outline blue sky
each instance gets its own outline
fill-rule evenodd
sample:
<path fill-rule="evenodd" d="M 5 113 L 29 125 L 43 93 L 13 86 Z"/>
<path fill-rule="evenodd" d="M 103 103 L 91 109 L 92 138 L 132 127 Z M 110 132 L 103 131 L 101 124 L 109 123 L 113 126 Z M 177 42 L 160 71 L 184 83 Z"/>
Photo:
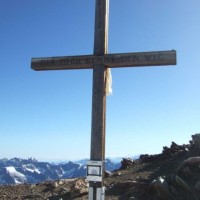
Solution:
<path fill-rule="evenodd" d="M 0 136 L 1 140 L 0 151 L 0 158 L 20 157 L 25 158 L 33 156 L 40 160 L 63 160 L 89 157 L 90 151 L 91 116 L 92 88 L 92 70 L 72 70 L 36 72 L 30 69 L 31 57 L 69 56 L 74 55 L 85 55 L 93 53 L 95 0 L 1 0 L 0 5 L 0 57 L 1 61 L 0 70 Z M 150 0 L 110 0 L 109 33 L 109 53 L 117 53 L 155 51 L 176 49 L 177 53 L 177 66 L 129 68 L 112 69 L 113 83 L 113 95 L 107 98 L 106 152 L 106 156 L 128 156 L 143 153 L 160 153 L 163 146 L 169 146 L 172 140 L 179 144 L 188 143 L 192 134 L 200 132 L 199 116 L 200 110 L 200 63 L 199 59 L 200 45 L 200 0 L 170 0 L 166 1 Z"/>

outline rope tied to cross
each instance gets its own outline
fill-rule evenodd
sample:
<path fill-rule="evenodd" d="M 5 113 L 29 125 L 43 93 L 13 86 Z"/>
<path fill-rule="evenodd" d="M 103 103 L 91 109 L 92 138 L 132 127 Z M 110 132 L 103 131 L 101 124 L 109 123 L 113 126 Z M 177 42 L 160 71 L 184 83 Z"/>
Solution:
<path fill-rule="evenodd" d="M 106 96 L 112 95 L 112 77 L 110 68 L 107 68 L 106 70 L 105 85 L 105 90 Z"/>

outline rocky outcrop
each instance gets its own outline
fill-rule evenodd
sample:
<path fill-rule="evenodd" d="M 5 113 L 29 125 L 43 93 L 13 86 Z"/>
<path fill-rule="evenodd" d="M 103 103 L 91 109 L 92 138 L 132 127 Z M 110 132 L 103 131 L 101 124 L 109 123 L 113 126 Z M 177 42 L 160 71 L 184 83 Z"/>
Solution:
<path fill-rule="evenodd" d="M 189 145 L 182 145 L 182 146 L 172 143 L 171 148 L 165 148 L 165 151 L 163 152 L 164 156 L 168 155 L 168 158 L 173 157 L 180 161 L 180 156 L 188 158 L 181 161 L 174 170 L 168 175 L 159 177 L 152 182 L 149 187 L 149 191 L 156 200 L 199 200 L 200 198 L 200 134 L 192 135 L 192 140 Z M 161 153 L 158 158 L 164 158 Z"/>
<path fill-rule="evenodd" d="M 119 169 L 126 169 L 130 167 L 133 167 L 136 162 L 136 161 L 130 158 L 123 158 L 121 162 L 121 168 Z"/>
<path fill-rule="evenodd" d="M 160 154 L 151 155 L 145 154 L 140 155 L 139 160 L 142 162 L 148 162 L 159 161 L 163 161 L 171 158 L 178 155 L 184 154 L 189 151 L 190 148 L 191 150 L 191 145 L 187 144 L 189 145 L 179 145 L 174 142 L 173 141 L 170 147 L 164 146 L 163 149 L 162 153 Z"/>
<path fill-rule="evenodd" d="M 68 188 L 64 187 L 64 181 L 58 181 L 57 187 L 56 187 L 58 192 L 56 193 L 55 191 L 54 195 L 51 196 L 47 199 L 51 200 L 66 199 L 73 199 L 79 197 L 88 193 L 88 190 L 87 185 L 84 179 L 78 179 L 74 181 L 73 182 Z"/>
<path fill-rule="evenodd" d="M 8 185 L 2 186 L 0 188 L 0 199 L 8 200 L 13 199 L 21 199 L 26 200 L 24 199 L 29 199 L 42 200 L 40 199 L 56 200 L 63 199 L 61 200 L 70 199 L 74 199 L 80 197 L 84 195 L 88 192 L 87 184 L 84 179 L 80 178 L 82 179 L 64 179 L 56 181 L 48 181 L 37 184 L 27 185 L 29 184 L 18 185 L 12 186 Z"/>
<path fill-rule="evenodd" d="M 178 170 L 176 175 L 174 175 L 166 177 L 159 177 L 155 180 L 153 181 L 149 187 L 149 189 L 154 190 L 154 196 L 155 196 L 160 200 L 199 200 L 200 194 L 200 178 L 199 165 L 194 165 L 193 161 L 197 159 L 199 163 L 200 157 L 196 157 L 194 158 L 189 158 L 189 160 L 186 160 L 181 163 L 181 167 Z"/>

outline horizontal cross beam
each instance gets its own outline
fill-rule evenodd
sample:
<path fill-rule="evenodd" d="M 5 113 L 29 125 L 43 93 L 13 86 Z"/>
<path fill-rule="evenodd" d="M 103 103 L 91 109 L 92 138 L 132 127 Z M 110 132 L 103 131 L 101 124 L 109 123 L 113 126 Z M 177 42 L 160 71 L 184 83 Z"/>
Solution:
<path fill-rule="evenodd" d="M 75 69 L 93 69 L 93 66 L 98 64 L 102 64 L 106 66 L 111 68 L 122 67 L 134 67 L 147 66 L 170 65 L 176 65 L 176 53 L 175 49 L 170 51 L 162 51 L 146 52 L 132 53 L 110 54 L 106 54 L 102 56 L 89 55 L 75 56 L 50 57 L 44 58 L 32 58 L 31 64 L 31 68 L 35 70 L 52 70 Z"/>

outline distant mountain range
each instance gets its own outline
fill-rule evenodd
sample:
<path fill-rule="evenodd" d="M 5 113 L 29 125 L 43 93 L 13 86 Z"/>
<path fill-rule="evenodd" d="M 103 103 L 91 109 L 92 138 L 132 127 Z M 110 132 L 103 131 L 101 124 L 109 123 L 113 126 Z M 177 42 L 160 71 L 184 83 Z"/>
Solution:
<path fill-rule="evenodd" d="M 82 160 L 74 162 L 59 163 L 55 164 L 47 162 L 39 162 L 34 158 L 25 159 L 17 158 L 13 158 L 11 159 L 0 159 L 0 184 L 10 184 L 31 183 L 31 184 L 49 180 L 53 180 L 69 178 L 73 178 L 82 177 L 86 176 L 86 164 L 87 160 Z M 105 159 L 105 167 L 107 171 L 112 171 L 116 169 L 120 168 L 121 164 L 120 162 L 113 162 L 109 159 Z"/>

